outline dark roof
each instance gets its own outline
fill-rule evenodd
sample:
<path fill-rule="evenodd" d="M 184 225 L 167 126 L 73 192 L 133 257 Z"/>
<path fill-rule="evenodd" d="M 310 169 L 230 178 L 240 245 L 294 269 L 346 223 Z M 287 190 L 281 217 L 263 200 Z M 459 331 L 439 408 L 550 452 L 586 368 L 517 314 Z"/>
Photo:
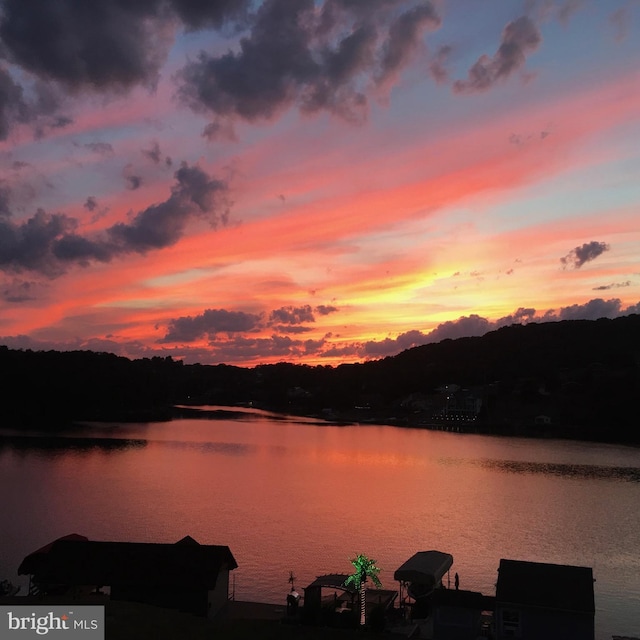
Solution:
<path fill-rule="evenodd" d="M 430 550 L 416 553 L 399 567 L 394 573 L 395 580 L 428 585 L 433 588 L 437 585 L 453 564 L 453 555 L 435 550 Z"/>
<path fill-rule="evenodd" d="M 591 568 L 578 566 L 552 564 L 501 559 L 496 590 L 496 604 L 515 604 L 550 609 L 589 613 L 594 613 L 595 609 L 594 600 L 593 573 Z"/>
<path fill-rule="evenodd" d="M 356 592 L 356 589 L 351 586 L 347 587 L 344 584 L 349 575 L 350 574 L 328 574 L 319 576 L 304 589 L 320 588 L 324 587 L 331 588 L 339 588 L 348 591 Z"/>
<path fill-rule="evenodd" d="M 115 542 L 103 542 L 61 539 L 54 542 L 46 553 L 28 555 L 18 569 L 19 574 L 32 573 L 40 582 L 52 584 L 85 585 L 125 585 L 184 586 L 214 588 L 220 569 L 237 569 L 237 564 L 228 546 L 201 545 L 188 536 L 174 544 Z"/>
<path fill-rule="evenodd" d="M 81 541 L 88 541 L 88 537 L 73 533 L 57 539 L 38 549 L 25 557 L 20 566 L 17 572 L 21 575 L 33 574 L 36 568 L 43 562 L 43 558 L 50 552 L 55 543 L 62 540 Z"/>
<path fill-rule="evenodd" d="M 494 609 L 495 599 L 493 596 L 486 596 L 479 592 L 463 590 L 447 589 L 436 589 L 433 593 L 433 606 L 440 606 L 456 607 L 481 611 L 487 610 L 491 611 Z"/>

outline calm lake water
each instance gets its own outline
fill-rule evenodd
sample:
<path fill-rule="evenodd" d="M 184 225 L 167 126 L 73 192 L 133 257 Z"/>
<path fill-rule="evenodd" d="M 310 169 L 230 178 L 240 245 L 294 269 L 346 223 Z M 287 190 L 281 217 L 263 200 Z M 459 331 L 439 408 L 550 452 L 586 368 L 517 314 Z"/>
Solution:
<path fill-rule="evenodd" d="M 94 426 L 54 444 L 34 438 L 0 440 L 0 576 L 26 588 L 27 581 L 16 573 L 22 557 L 57 537 L 76 532 L 97 540 L 173 542 L 188 534 L 204 544 L 228 544 L 240 567 L 235 572 L 235 599 L 284 603 L 290 570 L 297 576 L 296 585 L 300 589 L 322 573 L 350 573 L 350 558 L 362 552 L 377 560 L 384 588 L 398 588 L 392 573 L 416 551 L 434 549 L 452 554 L 461 587 L 493 595 L 500 558 L 591 566 L 596 580 L 596 639 L 610 639 L 612 634 L 640 635 L 640 449 L 629 447 L 554 440 L 534 440 L 458 434 L 380 426 L 338 426 L 259 412 L 250 412 L 238 420 L 177 420 L 170 423 Z"/>

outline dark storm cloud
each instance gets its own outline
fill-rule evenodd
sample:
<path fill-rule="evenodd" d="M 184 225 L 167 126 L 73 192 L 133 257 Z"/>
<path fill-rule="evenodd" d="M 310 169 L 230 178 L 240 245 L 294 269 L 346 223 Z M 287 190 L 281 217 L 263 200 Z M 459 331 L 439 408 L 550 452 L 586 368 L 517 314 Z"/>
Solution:
<path fill-rule="evenodd" d="M 91 261 L 96 260 L 102 262 L 109 262 L 114 254 L 119 249 L 115 246 L 100 240 L 93 240 L 74 234 L 65 234 L 56 240 L 52 246 L 52 252 L 55 258 L 63 262 L 71 262 L 76 263 L 82 266 L 88 266 Z"/>
<path fill-rule="evenodd" d="M 4 0 L 0 22 L 0 35 L 7 59 L 43 79 L 57 81 L 73 89 L 87 87 L 94 89 L 113 88 L 126 88 L 139 84 L 151 85 L 155 83 L 159 67 L 165 56 L 168 42 L 163 30 L 164 21 L 159 0 L 113 0 L 94 2 L 82 0 L 56 0 L 50 3 L 39 0 Z"/>
<path fill-rule="evenodd" d="M 583 266 L 586 262 L 592 261 L 606 251 L 610 249 L 609 245 L 603 242 L 591 241 L 573 249 L 565 256 L 560 259 L 560 261 L 564 269 L 571 267 L 578 269 Z"/>
<path fill-rule="evenodd" d="M 177 183 L 172 190 L 174 196 L 196 205 L 203 212 L 211 211 L 214 207 L 218 196 L 228 188 L 224 181 L 214 179 L 197 166 L 190 166 L 183 162 L 180 168 L 174 173 Z M 226 211 L 209 220 L 215 227 L 219 222 L 226 223 Z"/>
<path fill-rule="evenodd" d="M 185 228 L 191 217 L 206 217 L 213 227 L 226 222 L 228 212 L 219 206 L 218 198 L 226 191 L 226 183 L 212 178 L 200 168 L 183 164 L 175 174 L 176 182 L 168 199 L 163 202 L 151 205 L 138 213 L 127 223 L 116 223 L 101 234 L 82 236 L 76 233 L 79 221 L 63 214 L 49 214 L 40 209 L 31 219 L 19 224 L 14 224 L 7 218 L 0 218 L 0 269 L 7 271 L 33 270 L 51 276 L 61 275 L 69 264 L 87 265 L 93 261 L 107 262 L 116 256 L 131 253 L 143 253 L 173 245 L 182 237 Z"/>
<path fill-rule="evenodd" d="M 269 117 L 294 103 L 307 112 L 328 111 L 352 120 L 361 120 L 367 113 L 367 92 L 376 81 L 386 82 L 405 67 L 427 27 L 437 28 L 441 20 L 430 2 L 411 0 L 371 0 L 367 2 L 342 0 L 266 0 L 260 4 L 244 0 L 109 0 L 90 2 L 83 0 L 0 0 L 0 56 L 35 79 L 38 105 L 26 105 L 22 86 L 0 69 L 0 138 L 5 137 L 13 123 L 29 121 L 35 113 L 43 117 L 35 132 L 41 136 L 53 128 L 64 126 L 70 122 L 67 116 L 58 114 L 56 101 L 62 91 L 121 92 L 140 86 L 154 87 L 177 29 L 223 28 L 230 24 L 236 31 L 249 30 L 236 49 L 221 56 L 203 52 L 179 73 L 181 98 L 194 109 L 225 118 L 239 117 L 249 121 Z M 216 121 L 204 133 L 209 138 L 234 135 Z"/>
<path fill-rule="evenodd" d="M 86 210 L 90 211 L 94 211 L 97 207 L 98 206 L 97 199 L 93 196 L 89 196 L 83 205 Z"/>
<path fill-rule="evenodd" d="M 231 21 L 239 28 L 249 17 L 250 0 L 3 0 L 0 4 L 0 39 L 3 43 L 2 54 L 10 61 L 42 79 L 56 81 L 72 89 L 86 88 L 99 91 L 112 88 L 127 89 L 139 84 L 151 86 L 156 82 L 160 66 L 165 59 L 178 21 L 190 30 L 205 28 L 220 28 Z"/>
<path fill-rule="evenodd" d="M 274 310 L 270 313 L 269 320 L 272 323 L 277 323 L 291 325 L 300 324 L 304 322 L 314 322 L 315 319 L 310 305 L 303 305 L 305 306 L 297 307 L 289 306 Z"/>
<path fill-rule="evenodd" d="M 361 68 L 367 66 L 372 57 L 377 34 L 371 26 L 363 25 L 342 39 L 336 49 L 323 51 L 322 64 L 314 70 L 315 78 L 300 79 L 299 87 L 301 109 L 310 113 L 326 110 L 339 115 L 349 120 L 361 120 L 367 101 L 365 95 L 349 83 Z"/>
<path fill-rule="evenodd" d="M 316 322 L 311 305 L 285 306 L 266 313 L 250 313 L 220 309 L 209 309 L 198 315 L 177 318 L 170 321 L 165 336 L 159 340 L 160 343 L 191 342 L 207 337 L 216 349 L 222 341 L 228 348 L 233 341 L 234 348 L 240 348 L 244 356 L 259 355 L 258 351 L 253 354 L 246 350 L 261 345 L 270 353 L 299 355 L 303 353 L 310 353 L 312 349 L 319 349 L 326 339 L 301 341 L 292 339 L 285 335 L 272 335 L 269 339 L 249 336 L 223 335 L 221 339 L 217 334 L 229 334 L 250 333 L 268 328 L 281 334 L 301 334 L 312 330 L 302 323 Z M 322 306 L 315 309 L 320 313 L 319 308 L 323 309 L 322 316 L 337 311 L 336 307 Z M 280 352 L 280 348 L 286 344 L 289 351 Z M 272 345 L 279 345 L 274 350 Z M 240 356 L 238 351 L 234 356 Z"/>
<path fill-rule="evenodd" d="M 131 223 L 117 223 L 108 230 L 108 234 L 116 246 L 125 252 L 133 252 L 144 253 L 153 249 L 159 249 L 175 244 L 181 237 L 190 213 L 184 204 L 172 198 L 162 203 L 151 205 L 135 216 Z"/>
<path fill-rule="evenodd" d="M 356 2 L 329 0 L 317 8 L 312 0 L 266 0 L 258 9 L 249 35 L 241 39 L 238 51 L 215 56 L 203 51 L 197 59 L 187 64 L 178 75 L 181 84 L 179 94 L 183 101 L 196 111 L 207 111 L 224 118 L 239 117 L 249 121 L 273 117 L 278 111 L 295 104 L 308 113 L 325 110 L 349 119 L 361 119 L 367 104 L 366 89 L 372 78 L 384 80 L 405 66 L 425 27 L 439 25 L 439 18 L 430 2 L 417 3 L 384 1 Z M 212 137 L 218 134 L 217 120 L 206 135 Z M 399 16 L 397 6 L 415 5 Z"/>
<path fill-rule="evenodd" d="M 260 326 L 261 320 L 261 315 L 247 313 L 239 311 L 228 311 L 224 309 L 207 309 L 201 314 L 194 316 L 185 316 L 170 321 L 166 335 L 159 342 L 163 343 L 172 342 L 192 342 L 206 336 L 211 340 L 219 333 L 226 333 L 249 332 Z"/>
<path fill-rule="evenodd" d="M 197 166 L 190 166 L 184 163 L 175 174 L 177 182 L 170 197 L 162 203 L 151 205 L 137 214 L 129 224 L 117 223 L 107 230 L 107 234 L 119 252 L 134 252 L 143 253 L 151 249 L 160 249 L 174 244 L 181 238 L 188 220 L 195 215 L 209 213 L 208 219 L 212 226 L 226 223 L 227 211 L 217 211 L 216 200 L 226 189 L 226 183 L 212 178 Z"/>
<path fill-rule="evenodd" d="M 249 37 L 241 39 L 239 53 L 229 52 L 217 58 L 201 51 L 198 60 L 188 64 L 181 73 L 182 86 L 181 93 L 183 99 L 195 109 L 204 108 L 220 115 L 238 115 L 248 120 L 272 116 L 276 110 L 294 99 L 296 89 L 319 75 L 318 65 L 312 57 L 308 45 L 310 35 L 304 24 L 313 9 L 313 0 L 267 0 L 258 11 L 258 17 Z"/>
<path fill-rule="evenodd" d="M 508 24 L 504 29 L 500 45 L 494 56 L 482 55 L 471 68 L 465 81 L 460 80 L 454 83 L 454 91 L 461 93 L 468 93 L 488 90 L 498 81 L 506 79 L 514 72 L 523 67 L 526 61 L 526 56 L 537 49 L 542 40 L 540 32 L 535 23 L 528 16 L 523 16 Z"/>
<path fill-rule="evenodd" d="M 60 266 L 52 253 L 55 243 L 60 237 L 73 232 L 77 225 L 77 220 L 60 213 L 49 214 L 39 208 L 34 216 L 21 224 L 13 224 L 10 220 L 0 218 L 0 269 L 7 271 L 21 271 L 25 269 L 39 272 L 49 275 L 58 275 L 61 271 Z"/>

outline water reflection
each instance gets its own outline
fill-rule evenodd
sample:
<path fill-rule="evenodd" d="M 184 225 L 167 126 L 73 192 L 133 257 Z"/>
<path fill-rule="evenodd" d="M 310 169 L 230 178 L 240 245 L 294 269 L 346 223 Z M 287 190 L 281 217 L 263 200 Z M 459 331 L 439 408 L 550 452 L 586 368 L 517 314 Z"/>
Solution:
<path fill-rule="evenodd" d="M 20 585 L 16 570 L 25 554 L 62 535 L 76 531 L 96 540 L 175 541 L 188 534 L 205 544 L 229 544 L 240 566 L 234 573 L 239 599 L 282 603 L 290 570 L 295 570 L 302 586 L 319 574 L 350 570 L 348 558 L 362 550 L 374 554 L 383 570 L 384 586 L 394 588 L 393 570 L 417 550 L 438 549 L 452 553 L 464 587 L 492 595 L 500 557 L 594 567 L 596 578 L 596 638 L 610 637 L 613 633 L 635 635 L 640 627 L 639 521 L 640 485 L 640 449 L 610 445 L 464 435 L 372 425 L 342 428 L 246 415 L 240 420 L 179 420 L 169 423 L 91 425 L 60 437 L 0 433 L 0 512 L 12 514 L 1 523 L 0 575 Z"/>
<path fill-rule="evenodd" d="M 291 422 L 301 424 L 311 424 L 319 426 L 325 425 L 330 426 L 343 426 L 347 423 L 328 421 L 318 418 L 276 413 L 251 407 L 231 407 L 216 405 L 202 405 L 196 406 L 176 405 L 173 409 L 173 419 L 229 420 L 244 421 L 250 421 Z"/>
<path fill-rule="evenodd" d="M 562 463 L 491 459 L 485 458 L 476 460 L 450 459 L 442 458 L 441 463 L 450 465 L 467 464 L 495 471 L 522 474 L 538 474 L 583 479 L 609 480 L 629 482 L 640 482 L 640 467 L 628 467 Z"/>
<path fill-rule="evenodd" d="M 35 435 L 31 436 L 11 435 L 0 435 L 0 451 L 7 450 L 12 450 L 23 454 L 31 452 L 42 453 L 53 456 L 66 454 L 68 452 L 90 452 L 98 450 L 106 452 L 113 451 L 121 451 L 131 449 L 141 449 L 147 446 L 148 442 L 144 439 L 81 437 L 61 437 L 57 435 Z"/>
<path fill-rule="evenodd" d="M 176 449 L 183 449 L 195 450 L 204 453 L 220 454 L 230 456 L 241 456 L 256 452 L 259 446 L 240 443 L 224 442 L 207 442 L 185 441 L 159 441 L 154 444 L 157 444 Z"/>

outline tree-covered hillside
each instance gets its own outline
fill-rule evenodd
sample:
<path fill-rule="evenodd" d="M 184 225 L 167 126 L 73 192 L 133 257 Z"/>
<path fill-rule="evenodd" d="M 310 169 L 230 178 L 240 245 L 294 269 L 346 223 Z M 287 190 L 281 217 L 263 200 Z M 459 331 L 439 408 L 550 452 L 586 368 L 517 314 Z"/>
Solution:
<path fill-rule="evenodd" d="M 0 346 L 0 364 L 4 380 L 0 397 L 0 418 L 5 428 L 61 428 L 78 421 L 166 420 L 175 415 L 174 404 L 250 405 L 280 411 L 337 419 L 492 432 L 640 442 L 635 400 L 640 397 L 640 316 L 634 315 L 611 320 L 558 322 L 509 326 L 480 337 L 450 340 L 415 348 L 382 360 L 336 367 L 275 364 L 248 369 L 224 365 L 185 365 L 170 358 L 131 360 L 106 353 L 17 351 Z"/>

